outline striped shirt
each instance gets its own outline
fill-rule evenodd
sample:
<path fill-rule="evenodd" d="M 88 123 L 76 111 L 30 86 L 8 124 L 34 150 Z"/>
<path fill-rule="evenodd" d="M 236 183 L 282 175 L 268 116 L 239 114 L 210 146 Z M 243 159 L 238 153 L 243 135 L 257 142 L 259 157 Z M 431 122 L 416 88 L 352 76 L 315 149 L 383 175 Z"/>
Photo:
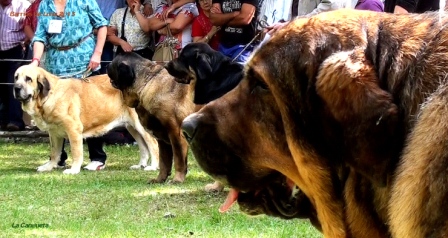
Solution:
<path fill-rule="evenodd" d="M 25 14 L 27 9 L 30 5 L 29 1 L 23 0 L 13 0 L 9 6 L 5 7 L 0 7 L 0 51 L 5 51 L 13 48 L 21 44 L 25 39 L 25 35 L 23 30 L 24 26 Z"/>

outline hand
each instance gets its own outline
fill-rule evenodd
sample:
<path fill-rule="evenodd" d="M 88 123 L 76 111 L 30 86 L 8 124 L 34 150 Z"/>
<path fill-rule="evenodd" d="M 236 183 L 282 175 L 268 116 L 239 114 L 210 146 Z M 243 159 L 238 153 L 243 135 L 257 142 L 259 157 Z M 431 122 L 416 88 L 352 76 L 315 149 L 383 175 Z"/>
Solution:
<path fill-rule="evenodd" d="M 100 65 L 101 59 L 101 55 L 102 53 L 98 51 L 94 51 L 94 52 L 90 60 L 88 67 L 90 69 L 93 71 L 94 70 Z"/>
<path fill-rule="evenodd" d="M 281 29 L 289 23 L 290 22 L 277 22 L 270 26 L 266 27 L 264 31 L 268 34 L 272 36 L 275 33 L 279 30 Z"/>
<path fill-rule="evenodd" d="M 126 52 L 131 52 L 133 49 L 133 47 L 127 42 L 123 40 L 120 42 L 120 44 L 121 48 Z"/>
<path fill-rule="evenodd" d="M 222 14 L 222 12 L 219 8 L 215 7 L 212 7 L 210 10 L 211 13 L 218 14 Z"/>
<path fill-rule="evenodd" d="M 175 9 L 172 4 L 171 6 L 167 8 L 162 12 L 162 16 L 164 20 L 167 20 L 170 13 L 174 11 Z"/>
<path fill-rule="evenodd" d="M 209 31 L 212 32 L 214 34 L 220 30 L 222 28 L 219 26 L 212 26 L 212 29 Z"/>
<path fill-rule="evenodd" d="M 134 0 L 131 4 L 130 8 L 135 12 L 138 12 L 139 11 L 141 6 L 140 1 Z"/>
<path fill-rule="evenodd" d="M 107 27 L 107 35 L 115 35 L 116 37 L 117 33 L 117 28 L 113 27 Z"/>
<path fill-rule="evenodd" d="M 148 17 L 152 15 L 153 13 L 153 9 L 151 5 L 152 4 L 148 4 L 144 5 L 144 7 L 143 12 L 146 17 Z"/>
<path fill-rule="evenodd" d="M 39 66 L 39 62 L 36 60 L 32 60 L 30 64 L 30 65 L 38 67 Z"/>

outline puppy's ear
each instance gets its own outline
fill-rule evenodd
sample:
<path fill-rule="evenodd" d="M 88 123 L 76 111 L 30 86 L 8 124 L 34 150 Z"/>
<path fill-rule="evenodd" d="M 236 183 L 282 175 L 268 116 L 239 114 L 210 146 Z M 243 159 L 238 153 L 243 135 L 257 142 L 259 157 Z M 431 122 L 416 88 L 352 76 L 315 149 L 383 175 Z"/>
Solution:
<path fill-rule="evenodd" d="M 375 69 L 362 50 L 336 53 L 325 60 L 320 67 L 316 83 L 316 92 L 322 101 L 324 113 L 331 116 L 341 130 L 348 146 L 347 150 L 352 152 L 353 161 L 348 161 L 361 173 L 382 185 L 386 183 L 388 171 L 395 156 L 397 145 L 400 140 L 400 126 L 398 119 L 398 107 L 394 102 L 391 93 L 381 88 Z"/>
<path fill-rule="evenodd" d="M 200 53 L 197 56 L 197 67 L 196 71 L 198 79 L 198 80 L 202 80 L 208 78 L 212 73 L 212 65 L 210 57 L 206 54 Z"/>
<path fill-rule="evenodd" d="M 117 82 L 116 82 L 120 89 L 123 89 L 131 86 L 134 82 L 136 77 L 134 69 L 129 65 L 125 63 L 122 62 L 121 61 L 117 67 L 117 73 L 116 78 Z"/>
<path fill-rule="evenodd" d="M 189 70 L 179 59 L 176 59 L 172 60 L 163 67 L 168 71 L 168 73 L 174 77 L 179 79 L 183 79 L 187 77 L 189 72 Z"/>
<path fill-rule="evenodd" d="M 41 98 L 45 98 L 48 94 L 51 89 L 50 83 L 49 82 L 47 78 L 47 73 L 46 73 L 41 70 L 38 75 L 37 79 L 37 83 L 39 91 L 39 94 Z"/>

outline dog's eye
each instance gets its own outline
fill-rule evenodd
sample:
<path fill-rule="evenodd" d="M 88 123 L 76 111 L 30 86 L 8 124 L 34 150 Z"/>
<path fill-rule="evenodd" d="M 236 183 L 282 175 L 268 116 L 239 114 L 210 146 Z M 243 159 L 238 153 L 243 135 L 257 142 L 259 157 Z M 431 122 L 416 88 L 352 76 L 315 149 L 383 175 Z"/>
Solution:
<path fill-rule="evenodd" d="M 259 93 L 268 91 L 268 87 L 267 86 L 263 81 L 256 79 L 255 79 L 252 87 L 251 94 L 253 94 L 258 91 Z"/>
<path fill-rule="evenodd" d="M 25 81 L 27 82 L 31 82 L 32 80 L 32 78 L 27 76 L 26 75 Z"/>

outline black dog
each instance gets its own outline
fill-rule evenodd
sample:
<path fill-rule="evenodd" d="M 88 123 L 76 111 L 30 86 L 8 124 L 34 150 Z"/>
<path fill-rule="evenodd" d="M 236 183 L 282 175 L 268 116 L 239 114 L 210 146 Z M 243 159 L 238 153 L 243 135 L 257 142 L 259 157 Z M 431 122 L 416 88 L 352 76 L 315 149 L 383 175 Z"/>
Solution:
<path fill-rule="evenodd" d="M 214 50 L 207 44 L 203 43 L 191 43 L 183 48 L 178 58 L 171 61 L 165 67 L 171 75 L 175 77 L 177 82 L 181 83 L 188 84 L 195 80 L 195 90 L 193 103 L 197 104 L 205 104 L 222 96 L 237 86 L 243 77 L 243 65 L 233 62 L 229 57 L 225 56 L 221 53 Z"/>

